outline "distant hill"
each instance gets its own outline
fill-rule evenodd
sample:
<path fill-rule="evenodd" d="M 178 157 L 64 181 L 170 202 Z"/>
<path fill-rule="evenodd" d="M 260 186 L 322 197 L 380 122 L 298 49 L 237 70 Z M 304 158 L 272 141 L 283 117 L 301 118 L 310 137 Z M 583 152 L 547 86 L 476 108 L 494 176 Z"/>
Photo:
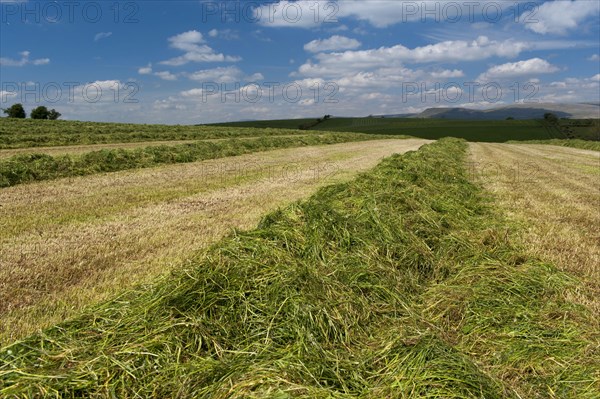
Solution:
<path fill-rule="evenodd" d="M 585 103 L 575 104 L 553 103 L 537 103 L 533 104 L 516 104 L 484 110 L 480 110 L 464 108 L 430 108 L 419 114 L 410 116 L 414 118 L 437 119 L 464 120 L 503 120 L 511 117 L 515 119 L 527 120 L 532 119 L 542 119 L 545 113 L 553 113 L 560 118 L 585 119 L 592 118 L 596 119 L 600 118 L 600 104 Z"/>
<path fill-rule="evenodd" d="M 495 142 L 560 139 L 579 139 L 600 141 L 600 104 L 549 104 L 539 103 L 534 107 L 530 104 L 517 104 L 485 110 L 476 110 L 464 108 L 432 108 L 415 115 L 398 114 L 394 115 L 371 115 L 367 117 L 332 117 L 317 124 L 315 119 L 266 120 L 262 121 L 229 123 L 217 124 L 219 126 L 297 129 L 301 126 L 309 126 L 308 130 L 314 132 L 322 131 L 368 133 L 418 137 L 433 140 L 450 136 L 463 138 L 469 141 Z M 549 112 L 566 119 L 560 121 L 555 125 L 544 121 L 544 114 Z M 506 120 L 510 117 L 515 120 Z"/>

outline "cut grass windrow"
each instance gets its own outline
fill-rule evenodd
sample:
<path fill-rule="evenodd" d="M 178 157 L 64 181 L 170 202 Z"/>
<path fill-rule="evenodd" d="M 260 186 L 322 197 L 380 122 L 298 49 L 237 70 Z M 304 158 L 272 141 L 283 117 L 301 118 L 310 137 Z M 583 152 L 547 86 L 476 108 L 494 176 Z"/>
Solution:
<path fill-rule="evenodd" d="M 294 130 L 241 128 L 237 127 L 149 125 L 114 123 L 105 123 L 70 121 L 60 121 L 4 118 L 0 118 L 0 149 L 13 149 L 37 147 L 84 145 L 119 143 L 130 143 L 154 141 L 199 140 L 233 138 L 265 136 L 290 135 L 305 135 L 306 131 Z"/>
<path fill-rule="evenodd" d="M 0 350 L 0 396 L 42 397 L 312 398 L 404 398 L 423 397 L 483 398 L 526 397 L 595 398 L 599 396 L 597 371 L 598 351 L 588 326 L 588 311 L 567 301 L 564 295 L 575 287 L 575 279 L 532 257 L 511 241 L 507 224 L 491 207 L 483 192 L 469 180 L 465 166 L 466 143 L 449 138 L 404 155 L 390 157 L 372 171 L 353 181 L 324 188 L 310 199 L 266 216 L 256 230 L 236 233 L 196 256 L 172 275 L 101 305 L 76 318 Z"/>
<path fill-rule="evenodd" d="M 71 155 L 53 156 L 45 154 L 34 154 L 18 155 L 5 160 L 0 160 L 0 187 L 8 187 L 20 184 L 67 177 L 90 175 L 92 174 L 151 167 L 159 165 L 194 162 L 203 160 L 220 158 L 275 149 L 362 141 L 386 138 L 386 136 L 376 136 L 350 133 L 348 134 L 329 134 L 309 136 L 289 137 L 261 137 L 249 139 L 231 139 L 215 142 L 200 141 L 189 144 L 153 146 L 129 150 L 125 149 L 118 149 L 94 151 L 80 155 Z"/>
<path fill-rule="evenodd" d="M 508 141 L 509 144 L 542 144 L 575 148 L 582 149 L 597 151 L 600 151 L 600 141 L 593 141 L 574 139 L 567 140 L 555 139 L 551 139 L 549 140 L 539 140 L 517 141 Z M 597 138 L 600 139 L 600 137 Z"/>

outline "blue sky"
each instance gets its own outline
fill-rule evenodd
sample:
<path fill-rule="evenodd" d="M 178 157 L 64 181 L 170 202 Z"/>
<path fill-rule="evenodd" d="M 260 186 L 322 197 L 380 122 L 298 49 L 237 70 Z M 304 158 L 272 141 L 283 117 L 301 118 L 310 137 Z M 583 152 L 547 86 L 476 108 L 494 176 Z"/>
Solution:
<path fill-rule="evenodd" d="M 430 107 L 455 106 L 486 108 L 520 102 L 600 102 L 600 2 L 596 0 L 518 1 L 381 1 L 197 1 L 0 1 L 0 108 L 22 101 L 28 111 L 41 104 L 61 111 L 64 119 L 179 124 L 202 123 L 234 120 L 309 117 L 322 115 L 357 116 L 419 112 Z"/>

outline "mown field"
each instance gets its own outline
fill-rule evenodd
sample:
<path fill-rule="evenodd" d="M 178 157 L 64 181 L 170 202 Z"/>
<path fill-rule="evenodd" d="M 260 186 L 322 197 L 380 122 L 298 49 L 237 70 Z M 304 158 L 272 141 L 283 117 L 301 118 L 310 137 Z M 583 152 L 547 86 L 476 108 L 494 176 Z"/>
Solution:
<path fill-rule="evenodd" d="M 515 120 L 493 121 L 396 118 L 332 118 L 324 121 L 309 129 L 313 131 L 333 131 L 391 135 L 406 135 L 426 139 L 435 140 L 450 136 L 478 142 L 497 142 L 533 140 L 567 139 L 566 131 L 538 120 Z M 558 122 L 561 127 L 568 128 L 572 137 L 587 140 L 600 140 L 600 120 L 586 121 L 562 120 Z M 302 120 L 285 120 L 242 122 L 220 124 L 216 126 L 243 127 L 273 127 L 295 129 L 302 125 L 313 124 L 316 120 L 300 119 Z"/>
<path fill-rule="evenodd" d="M 594 141 L 575 139 L 566 140 L 554 139 L 549 140 L 539 140 L 517 141 L 510 141 L 507 143 L 518 144 L 542 144 L 555 146 L 559 146 L 584 149 L 596 151 L 600 151 L 600 141 Z"/>
<path fill-rule="evenodd" d="M 287 130 L 283 133 L 275 129 L 254 129 L 220 128 L 201 126 L 147 125 L 129 124 L 83 122 L 75 121 L 43 121 L 27 119 L 23 120 L 6 118 L 0 118 L 0 150 L 37 147 L 48 147 L 82 145 L 160 141 L 186 140 L 195 141 L 199 140 L 233 138 L 250 137 L 263 137 L 294 134 L 305 135 L 307 132 L 296 132 Z"/>
<path fill-rule="evenodd" d="M 0 117 L 0 149 L 3 142 L 6 148 L 0 151 L 0 188 L 38 181 L 132 169 L 155 167 L 159 165 L 195 162 L 281 148 L 288 148 L 383 139 L 384 135 L 369 135 L 349 133 L 327 132 L 309 133 L 297 130 L 208 127 L 186 127 L 176 126 L 111 124 L 53 121 L 18 120 Z M 132 146 L 137 140 L 171 140 L 158 145 L 145 141 Z M 97 143 L 112 143 L 107 147 L 95 148 Z M 183 144 L 179 141 L 183 139 L 187 139 Z"/>
<path fill-rule="evenodd" d="M 52 123 L 45 138 L 43 121 L 31 124 L 42 142 L 53 144 L 32 149 L 47 153 L 0 156 L 0 176 L 23 176 L 0 190 L 0 397 L 191 398 L 600 398 L 600 314 L 599 259 L 600 152 L 557 145 L 469 143 L 453 137 L 432 141 L 371 133 L 331 132 L 231 127 L 180 127 L 115 125 L 125 147 L 107 124 L 90 124 L 90 133 L 62 132 Z M 14 149 L 27 148 L 27 141 L 13 138 Z M 66 143 L 70 133 L 87 142 Z M 117 141 L 92 143 L 99 135 Z M 10 136 L 22 135 L 11 121 Z"/>

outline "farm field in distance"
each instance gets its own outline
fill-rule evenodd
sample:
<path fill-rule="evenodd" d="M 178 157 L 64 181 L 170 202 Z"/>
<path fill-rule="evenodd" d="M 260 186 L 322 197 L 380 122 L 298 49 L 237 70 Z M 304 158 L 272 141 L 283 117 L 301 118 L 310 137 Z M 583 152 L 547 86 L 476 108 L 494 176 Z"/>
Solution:
<path fill-rule="evenodd" d="M 600 398 L 600 154 L 595 137 L 599 122 L 560 121 L 569 125 L 571 138 L 561 137 L 567 127 L 549 128 L 544 121 L 466 121 L 378 118 L 331 118 L 307 130 L 296 129 L 314 119 L 251 122 L 198 126 L 137 125 L 59 121 L 20 121 L 0 118 L 0 199 L 0 397 L 162 397 L 201 398 L 379 398 L 396 397 L 519 398 Z"/>
<path fill-rule="evenodd" d="M 488 142 L 497 142 L 535 140 L 567 139 L 566 132 L 563 128 L 569 128 L 573 138 L 600 141 L 600 120 L 559 120 L 561 129 L 539 120 L 457 120 L 406 118 L 388 118 L 370 117 L 368 118 L 333 118 L 325 120 L 308 130 L 315 131 L 338 131 L 371 134 L 404 135 L 434 140 L 449 136 L 461 138 L 469 141 Z M 238 122 L 219 124 L 214 126 L 243 127 L 273 127 L 295 129 L 302 125 L 310 125 L 316 120 L 299 119 L 301 120 L 285 120 Z"/>
<path fill-rule="evenodd" d="M 37 147 L 49 147 L 100 144 L 123 143 L 134 143 L 156 141 L 168 141 L 183 140 L 190 141 L 248 137 L 286 135 L 306 135 L 306 132 L 288 130 L 283 132 L 272 129 L 268 130 L 219 128 L 200 126 L 150 125 L 69 121 L 43 121 L 43 125 L 37 120 L 18 120 L 7 118 L 0 118 L 0 150 Z"/>

